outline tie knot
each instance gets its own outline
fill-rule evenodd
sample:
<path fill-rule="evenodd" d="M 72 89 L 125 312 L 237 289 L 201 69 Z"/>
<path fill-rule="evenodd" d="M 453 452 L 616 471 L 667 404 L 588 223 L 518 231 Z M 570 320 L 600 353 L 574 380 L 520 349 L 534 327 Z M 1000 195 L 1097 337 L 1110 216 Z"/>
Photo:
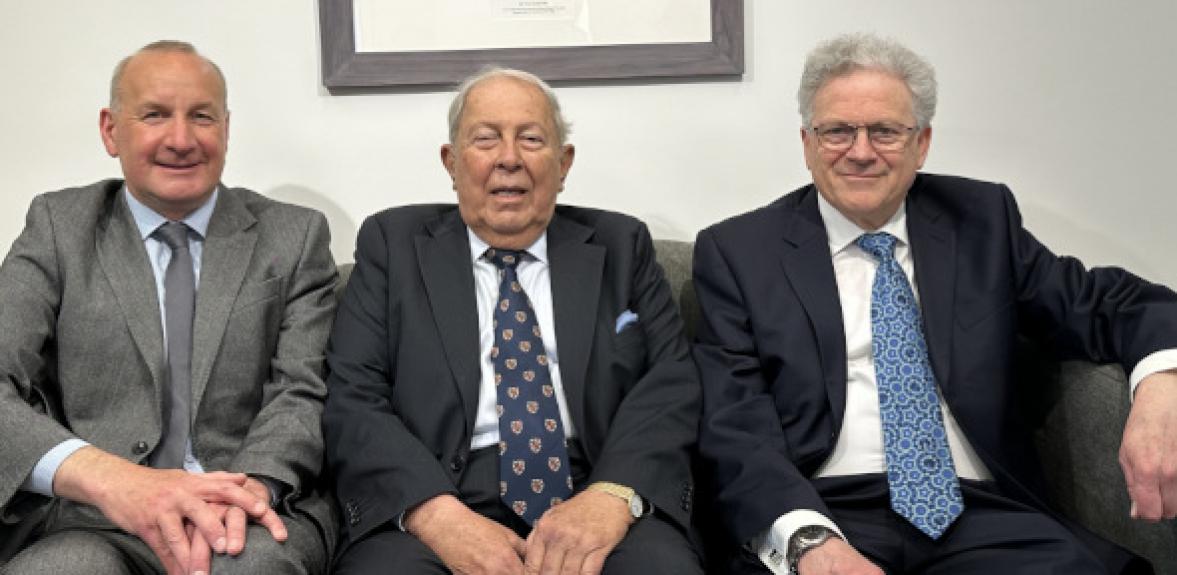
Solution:
<path fill-rule="evenodd" d="M 885 261 L 893 258 L 894 249 L 897 242 L 897 238 L 885 232 L 876 232 L 861 235 L 856 242 L 858 246 L 875 257 L 879 261 Z"/>
<path fill-rule="evenodd" d="M 188 234 L 189 228 L 185 223 L 169 221 L 157 228 L 153 235 L 169 246 L 173 252 L 179 249 L 188 249 Z"/>
<path fill-rule="evenodd" d="M 485 257 L 493 264 L 500 269 L 510 268 L 514 269 L 522 259 L 523 255 L 527 252 L 520 250 L 508 250 L 496 248 L 489 248 L 485 253 Z"/>

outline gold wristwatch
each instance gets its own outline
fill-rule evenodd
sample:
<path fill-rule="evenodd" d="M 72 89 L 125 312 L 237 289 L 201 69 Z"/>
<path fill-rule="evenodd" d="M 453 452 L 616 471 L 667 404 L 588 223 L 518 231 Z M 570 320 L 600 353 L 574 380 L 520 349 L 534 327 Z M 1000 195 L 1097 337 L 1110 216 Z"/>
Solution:
<path fill-rule="evenodd" d="M 646 514 L 645 504 L 643 499 L 632 488 L 615 483 L 609 482 L 599 481 L 589 485 L 587 489 L 603 492 L 619 498 L 625 501 L 631 514 L 635 519 L 639 519 Z"/>

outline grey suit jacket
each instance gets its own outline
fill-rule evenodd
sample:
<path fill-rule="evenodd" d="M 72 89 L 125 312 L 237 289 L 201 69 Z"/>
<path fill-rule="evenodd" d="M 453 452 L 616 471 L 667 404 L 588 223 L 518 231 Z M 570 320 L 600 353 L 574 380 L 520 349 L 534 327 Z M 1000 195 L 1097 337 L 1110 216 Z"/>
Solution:
<path fill-rule="evenodd" d="M 161 438 L 161 393 L 167 366 L 155 283 L 147 254 L 121 192 L 122 180 L 108 180 L 84 187 L 43 194 L 32 201 L 25 227 L 0 267 L 0 438 L 0 503 L 5 524 L 18 521 L 24 510 L 46 503 L 45 498 L 17 490 L 39 459 L 55 445 L 74 436 L 130 461 L 142 463 Z M 326 390 L 323 378 L 325 347 L 333 316 L 336 269 L 328 248 L 329 234 L 324 216 L 316 212 L 270 200 L 249 190 L 222 186 L 204 244 L 192 342 L 193 448 L 204 468 L 267 476 L 285 484 L 282 512 L 294 505 L 314 518 L 331 543 L 336 529 L 331 506 L 314 492 L 322 461 L 320 414 Z M 62 502 L 57 519 L 99 525 L 105 521 L 94 508 Z"/>

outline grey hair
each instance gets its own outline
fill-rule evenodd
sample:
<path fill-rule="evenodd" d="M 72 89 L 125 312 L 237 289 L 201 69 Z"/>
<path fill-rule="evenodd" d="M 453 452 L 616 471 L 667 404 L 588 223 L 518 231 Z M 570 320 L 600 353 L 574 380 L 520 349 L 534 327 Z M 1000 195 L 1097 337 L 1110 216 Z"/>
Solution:
<path fill-rule="evenodd" d="M 912 97 L 912 112 L 920 129 L 929 126 L 935 111 L 937 100 L 937 86 L 934 69 L 925 59 L 895 40 L 881 38 L 872 34 L 857 33 L 839 36 L 820 44 L 808 55 L 797 94 L 799 109 L 804 126 L 810 127 L 813 114 L 813 101 L 818 90 L 830 80 L 863 69 L 879 70 L 893 75 L 904 82 Z"/>
<path fill-rule="evenodd" d="M 120 60 L 114 69 L 111 79 L 110 87 L 109 106 L 111 110 L 118 110 L 121 103 L 120 85 L 127 66 L 132 59 L 141 54 L 150 52 L 155 53 L 180 53 L 193 55 L 200 58 L 212 67 L 220 81 L 223 95 L 226 99 L 221 103 L 227 110 L 227 83 L 224 75 L 216 64 L 198 52 L 192 44 L 186 42 L 173 40 L 159 40 L 144 46 L 132 54 Z"/>
<path fill-rule="evenodd" d="M 545 95 L 553 124 L 556 130 L 557 146 L 563 146 L 571 132 L 571 124 L 564 118 L 557 98 L 551 87 L 539 77 L 526 71 L 495 66 L 487 66 L 461 82 L 457 88 L 457 92 L 449 107 L 448 120 L 449 143 L 456 144 L 459 126 L 469 92 L 477 85 L 489 79 L 504 77 L 515 79 L 537 87 Z"/>

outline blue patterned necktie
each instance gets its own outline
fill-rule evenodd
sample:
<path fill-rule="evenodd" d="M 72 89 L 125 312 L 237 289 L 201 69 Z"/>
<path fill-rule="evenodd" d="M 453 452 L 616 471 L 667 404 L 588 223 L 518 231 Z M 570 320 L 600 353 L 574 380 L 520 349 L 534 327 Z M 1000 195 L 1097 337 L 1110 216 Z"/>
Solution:
<path fill-rule="evenodd" d="M 894 257 L 895 237 L 881 232 L 861 235 L 856 244 L 879 261 L 872 289 L 871 304 L 872 348 L 882 423 L 889 489 L 892 508 L 932 539 L 938 539 L 963 511 L 963 503 L 938 402 L 935 379 L 930 365 L 918 307 L 908 280 Z"/>
<path fill-rule="evenodd" d="M 499 429 L 500 495 L 505 504 L 530 525 L 534 523 L 547 509 L 567 499 L 573 490 L 563 429 L 540 330 L 531 305 L 518 280 L 516 268 L 525 252 L 490 248 L 485 257 L 501 270 L 499 295 L 493 318 L 495 341 L 491 354 L 495 372 Z"/>

